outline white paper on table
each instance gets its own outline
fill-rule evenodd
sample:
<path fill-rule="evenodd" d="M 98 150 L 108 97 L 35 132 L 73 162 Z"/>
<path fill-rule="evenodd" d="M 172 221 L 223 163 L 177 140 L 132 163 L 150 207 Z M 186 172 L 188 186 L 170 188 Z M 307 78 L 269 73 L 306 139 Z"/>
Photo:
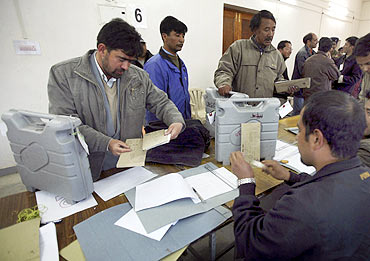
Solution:
<path fill-rule="evenodd" d="M 286 143 L 279 140 L 277 140 L 276 147 L 275 155 L 273 159 L 278 161 L 282 160 L 286 160 L 289 162 L 282 164 L 282 165 L 292 169 L 300 173 L 300 172 L 304 172 L 308 174 L 313 175 L 316 171 L 314 167 L 310 166 L 308 166 L 302 163 L 300 154 L 297 146 Z"/>
<path fill-rule="evenodd" d="M 131 189 L 142 183 L 147 181 L 157 176 L 157 175 L 146 169 L 142 167 L 136 167 L 120 172 L 96 182 L 94 182 L 94 191 L 105 201 L 106 201 Z"/>
<path fill-rule="evenodd" d="M 292 111 L 293 111 L 293 107 L 291 105 L 289 101 L 286 102 L 282 105 L 279 107 L 279 114 L 281 118 L 283 118 L 289 113 Z"/>
<path fill-rule="evenodd" d="M 56 221 L 68 216 L 86 209 L 97 205 L 97 203 L 93 196 L 91 195 L 86 199 L 78 202 L 74 204 L 68 204 L 64 198 L 50 193 L 45 191 L 36 191 L 36 197 L 37 205 L 41 211 L 46 211 L 41 214 L 41 223 L 45 224 L 52 221 Z"/>
<path fill-rule="evenodd" d="M 223 167 L 213 170 L 214 174 L 216 174 L 216 176 L 222 180 L 234 189 L 238 188 L 238 184 L 237 180 L 238 180 L 237 176 L 235 175 L 224 167 Z"/>
<path fill-rule="evenodd" d="M 53 222 L 49 222 L 49 223 L 41 227 L 40 227 L 39 231 L 40 237 L 39 236 L 40 256 L 40 260 L 43 261 L 50 261 L 54 260 L 58 261 L 59 260 L 59 256 L 57 240 L 56 229 L 55 225 Z"/>
<path fill-rule="evenodd" d="M 185 179 L 190 186 L 193 187 L 202 198 L 204 200 L 217 196 L 230 191 L 234 189 L 232 188 L 219 178 L 212 173 L 210 172 L 206 172 L 199 174 L 195 175 L 185 178 Z"/>
<path fill-rule="evenodd" d="M 169 224 L 158 229 L 150 233 L 147 233 L 143 225 L 137 215 L 133 208 L 128 212 L 117 221 L 114 224 L 147 237 L 155 240 L 160 241 L 173 224 L 174 225 L 176 222 Z"/>
<path fill-rule="evenodd" d="M 180 174 L 176 173 L 171 173 L 140 185 L 136 186 L 135 205 L 135 211 L 137 211 L 162 205 L 169 202 L 183 198 L 191 198 L 195 204 L 200 202 L 200 200 L 196 194 Z"/>

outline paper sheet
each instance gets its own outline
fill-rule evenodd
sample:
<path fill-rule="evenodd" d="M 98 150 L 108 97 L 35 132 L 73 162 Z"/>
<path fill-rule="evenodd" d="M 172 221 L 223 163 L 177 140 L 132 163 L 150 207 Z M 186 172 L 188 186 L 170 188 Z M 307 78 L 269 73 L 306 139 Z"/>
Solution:
<path fill-rule="evenodd" d="M 276 145 L 276 150 L 275 155 L 273 159 L 278 161 L 283 160 L 288 160 L 288 163 L 282 165 L 293 170 L 299 172 L 297 173 L 304 172 L 311 175 L 312 175 L 316 172 L 315 168 L 311 166 L 307 166 L 301 162 L 301 157 L 297 146 L 286 143 L 279 140 L 277 140 Z"/>
<path fill-rule="evenodd" d="M 51 222 L 39 228 L 40 234 L 40 260 L 43 261 L 54 261 L 52 260 L 59 261 L 58 245 L 57 241 L 56 228 L 54 223 L 52 222 Z"/>
<path fill-rule="evenodd" d="M 146 232 L 144 227 L 141 222 L 136 213 L 132 208 L 128 213 L 121 217 L 118 221 L 114 223 L 116 225 L 132 231 L 147 237 L 155 240 L 160 241 L 170 228 L 173 224 L 169 224 L 161 228 L 150 233 Z"/>
<path fill-rule="evenodd" d="M 131 152 L 128 152 L 120 154 L 120 156 L 116 166 L 118 168 L 124 168 L 138 166 L 144 166 L 145 164 L 146 154 L 146 150 L 142 150 L 143 144 L 143 140 L 140 138 L 136 139 L 127 139 L 125 143 L 130 146 Z"/>
<path fill-rule="evenodd" d="M 34 194 L 36 195 L 36 200 L 38 205 L 41 210 L 45 208 L 46 210 L 41 216 L 41 223 L 45 224 L 52 221 L 56 221 L 68 216 L 86 209 L 97 205 L 97 203 L 93 196 L 91 195 L 86 199 L 75 204 L 71 204 L 67 203 L 63 197 L 57 196 L 48 192 L 44 191 L 38 191 Z"/>
<path fill-rule="evenodd" d="M 151 179 L 157 176 L 157 175 L 146 169 L 142 167 L 136 167 L 120 172 L 96 182 L 94 182 L 94 191 L 105 201 L 106 201 L 131 189 L 142 183 Z"/>
<path fill-rule="evenodd" d="M 148 150 L 155 147 L 165 144 L 170 142 L 171 134 L 165 135 L 165 130 L 163 129 L 164 130 L 160 130 L 148 133 L 144 135 L 143 140 L 143 150 Z"/>
<path fill-rule="evenodd" d="M 2 229 L 0 231 L 0 261 L 26 260 L 40 260 L 39 243 L 39 234 L 40 218 L 36 218 L 29 221 L 22 222 Z"/>
<path fill-rule="evenodd" d="M 197 174 L 199 175 L 194 175 L 185 179 L 187 183 L 197 191 L 197 192 L 202 198 L 204 200 L 214 197 L 233 190 L 232 188 L 212 173 L 210 172 L 205 172 L 207 173 Z"/>
<path fill-rule="evenodd" d="M 246 161 L 256 160 L 259 161 L 260 159 L 260 148 L 261 128 L 261 124 L 258 122 L 251 122 L 249 123 L 242 123 L 241 126 L 241 151 L 243 154 Z"/>
<path fill-rule="evenodd" d="M 79 243 L 77 239 L 70 244 L 64 248 L 60 251 L 60 255 L 65 259 L 69 261 L 84 261 L 86 260 L 84 256 L 83 252 Z"/>
<path fill-rule="evenodd" d="M 292 111 L 293 111 L 293 107 L 291 105 L 289 101 L 286 102 L 282 105 L 279 107 L 279 114 L 281 118 L 283 118 L 287 115 Z"/>
<path fill-rule="evenodd" d="M 184 198 L 191 198 L 195 203 L 199 203 L 200 201 L 197 195 L 187 183 L 181 175 L 177 173 L 172 173 L 160 177 L 149 182 L 147 182 L 136 187 L 135 206 L 135 211 L 138 211 L 162 205 L 169 202 Z"/>

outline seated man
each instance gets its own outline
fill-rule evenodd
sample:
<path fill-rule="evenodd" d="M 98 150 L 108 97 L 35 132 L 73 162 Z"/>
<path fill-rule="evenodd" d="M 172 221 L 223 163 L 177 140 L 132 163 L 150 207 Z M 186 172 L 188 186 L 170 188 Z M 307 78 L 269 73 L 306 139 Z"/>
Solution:
<path fill-rule="evenodd" d="M 233 209 L 235 241 L 238 256 L 246 260 L 368 260 L 370 253 L 370 225 L 369 218 L 370 178 L 369 169 L 363 165 L 356 155 L 366 126 L 364 110 L 354 98 L 343 92 L 330 90 L 312 95 L 302 110 L 298 124 L 299 131 L 297 139 L 302 162 L 316 168 L 316 173 L 313 177 L 303 173 L 298 175 L 288 171 L 277 162 L 272 160 L 262 161 L 266 165 L 265 172 L 280 180 L 284 180 L 291 188 L 276 202 L 274 207 L 265 214 L 259 205 L 259 201 L 255 194 L 254 174 L 252 168 L 244 160 L 241 152 L 235 152 L 231 154 L 232 171 L 238 178 L 240 196 L 235 199 Z"/>
<path fill-rule="evenodd" d="M 115 167 L 120 154 L 130 151 L 129 147 L 124 141 L 129 138 L 140 138 L 142 134 L 142 124 L 144 120 L 146 109 L 152 112 L 168 126 L 167 134 L 171 133 L 171 139 L 175 139 L 184 126 L 184 120 L 174 104 L 168 99 L 165 93 L 154 86 L 146 72 L 134 66 L 130 67 L 131 62 L 135 61 L 141 51 L 140 36 L 133 27 L 121 19 L 113 19 L 112 21 L 104 25 L 97 36 L 97 50 L 89 50 L 84 56 L 65 61 L 51 67 L 48 84 L 49 112 L 53 114 L 72 115 L 80 118 L 83 125 L 78 128 L 84 136 L 90 152 L 89 159 L 92 174 L 94 182 L 99 178 L 101 170 L 105 170 Z"/>
<path fill-rule="evenodd" d="M 162 21 L 160 25 L 160 31 L 163 42 L 163 46 L 159 51 L 159 53 L 155 55 L 144 65 L 144 69 L 149 73 L 149 77 L 157 87 L 167 93 L 168 96 L 182 114 L 184 119 L 191 119 L 190 97 L 188 89 L 188 76 L 187 69 L 182 59 L 178 56 L 177 52 L 181 51 L 185 40 L 185 33 L 187 32 L 187 28 L 185 24 L 174 17 L 170 16 L 166 16 Z M 146 119 L 147 123 L 158 120 L 155 114 L 147 110 Z"/>

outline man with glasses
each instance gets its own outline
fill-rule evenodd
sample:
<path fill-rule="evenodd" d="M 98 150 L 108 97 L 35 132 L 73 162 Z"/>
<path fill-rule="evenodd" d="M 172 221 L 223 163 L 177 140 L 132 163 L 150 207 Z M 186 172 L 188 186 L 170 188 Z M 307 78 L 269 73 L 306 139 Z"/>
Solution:
<path fill-rule="evenodd" d="M 130 67 L 131 62 L 135 61 L 141 52 L 140 35 L 134 28 L 121 19 L 116 18 L 104 25 L 97 36 L 97 49 L 88 51 L 84 56 L 65 61 L 51 67 L 48 84 L 49 112 L 53 114 L 72 115 L 81 118 L 82 124 L 79 128 L 84 136 L 90 152 L 89 159 L 92 175 L 94 181 L 99 178 L 101 170 L 106 170 L 115 167 L 120 154 L 131 151 L 130 147 L 123 141 L 129 138 L 140 138 L 146 109 L 152 112 L 168 126 L 167 134 L 171 134 L 171 139 L 175 139 L 184 126 L 184 120 L 174 104 L 169 100 L 164 92 L 156 88 L 144 71 L 134 66 Z"/>

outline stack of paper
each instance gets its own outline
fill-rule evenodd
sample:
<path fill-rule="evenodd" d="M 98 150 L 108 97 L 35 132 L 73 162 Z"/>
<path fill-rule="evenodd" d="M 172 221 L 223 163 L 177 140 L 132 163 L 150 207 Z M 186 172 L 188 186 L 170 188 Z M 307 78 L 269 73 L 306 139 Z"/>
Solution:
<path fill-rule="evenodd" d="M 126 139 L 126 144 L 130 146 L 131 152 L 121 153 L 119 159 L 116 165 L 117 168 L 121 168 L 139 166 L 144 166 L 146 157 L 147 150 L 151 149 L 155 147 L 169 143 L 171 138 L 171 134 L 165 135 L 165 129 L 160 130 L 145 134 L 143 138 L 131 139 Z"/>
<path fill-rule="evenodd" d="M 138 211 L 159 206 L 169 202 L 184 198 L 191 198 L 195 204 L 208 199 L 225 193 L 237 188 L 237 177 L 226 169 L 224 167 L 211 172 L 207 172 L 191 176 L 184 179 L 180 174 L 176 173 L 168 174 L 149 182 L 147 182 L 136 187 L 135 204 L 135 211 Z"/>
<path fill-rule="evenodd" d="M 311 166 L 308 166 L 301 162 L 301 157 L 297 146 L 289 144 L 285 142 L 278 140 L 277 140 L 276 144 L 276 148 L 275 155 L 273 159 L 278 161 L 285 160 L 289 162 L 281 164 L 299 173 L 304 172 L 308 174 L 313 175 L 315 174 L 315 168 Z"/>

